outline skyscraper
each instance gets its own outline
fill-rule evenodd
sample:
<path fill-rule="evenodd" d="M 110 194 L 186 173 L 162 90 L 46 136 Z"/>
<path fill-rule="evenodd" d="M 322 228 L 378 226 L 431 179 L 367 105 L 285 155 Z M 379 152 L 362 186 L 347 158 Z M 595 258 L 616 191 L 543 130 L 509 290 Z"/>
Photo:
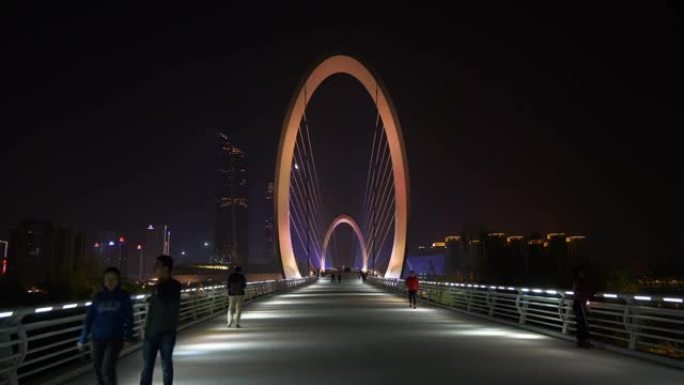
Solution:
<path fill-rule="evenodd" d="M 52 281 L 73 270 L 83 258 L 85 250 L 84 236 L 81 232 L 66 228 L 58 228 L 48 221 L 28 219 L 21 221 L 19 226 L 10 230 L 8 257 L 8 273 L 19 279 L 23 283 L 34 285 Z"/>
<path fill-rule="evenodd" d="M 143 278 L 143 279 L 152 275 L 154 271 L 154 266 L 156 262 L 156 257 L 163 254 L 168 256 L 170 253 L 170 237 L 171 233 L 168 225 L 155 225 L 149 224 L 146 229 L 144 244 L 141 245 L 141 250 L 138 250 L 139 271 L 137 275 Z"/>
<path fill-rule="evenodd" d="M 273 260 L 276 256 L 275 239 L 276 238 L 274 223 L 274 182 L 269 182 L 267 186 L 265 200 L 266 217 L 264 223 L 264 249 L 265 255 L 269 261 Z"/>
<path fill-rule="evenodd" d="M 130 269 L 129 258 L 131 254 L 128 239 L 122 232 L 110 230 L 111 231 L 99 231 L 91 236 L 92 243 L 89 248 L 89 256 L 90 264 L 98 276 L 104 268 L 111 267 L 115 267 L 119 269 L 123 277 L 130 277 L 137 276 L 137 270 Z"/>
<path fill-rule="evenodd" d="M 241 150 L 233 145 L 225 133 L 219 132 L 218 137 L 219 141 L 218 180 L 216 203 L 216 217 L 214 247 L 215 263 L 226 263 L 231 262 L 235 264 L 242 265 L 247 262 L 248 246 L 248 202 L 247 195 L 248 191 L 246 161 L 246 154 Z"/>

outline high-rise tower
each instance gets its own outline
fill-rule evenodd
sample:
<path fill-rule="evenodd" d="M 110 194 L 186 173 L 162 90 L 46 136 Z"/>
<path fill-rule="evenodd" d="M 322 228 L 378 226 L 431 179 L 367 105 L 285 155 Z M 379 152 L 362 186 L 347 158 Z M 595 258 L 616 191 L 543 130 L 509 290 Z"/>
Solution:
<path fill-rule="evenodd" d="M 271 261 L 276 255 L 275 241 L 276 237 L 274 225 L 274 182 L 269 182 L 267 186 L 265 200 L 266 217 L 264 223 L 264 250 L 266 258 Z"/>
<path fill-rule="evenodd" d="M 219 132 L 218 137 L 219 141 L 218 180 L 216 204 L 216 218 L 214 248 L 215 263 L 226 263 L 231 262 L 238 265 L 247 263 L 248 245 L 248 202 L 247 195 L 248 191 L 246 161 L 246 154 L 232 144 L 226 134 Z"/>

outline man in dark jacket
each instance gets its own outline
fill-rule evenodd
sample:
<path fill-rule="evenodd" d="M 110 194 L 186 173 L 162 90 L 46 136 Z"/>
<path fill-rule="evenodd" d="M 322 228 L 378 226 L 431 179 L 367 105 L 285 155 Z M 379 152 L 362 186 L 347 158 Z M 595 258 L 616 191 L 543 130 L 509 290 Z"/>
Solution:
<path fill-rule="evenodd" d="M 234 320 L 237 328 L 241 327 L 240 322 L 243 304 L 244 304 L 245 289 L 247 284 L 246 278 L 242 273 L 241 267 L 236 266 L 233 272 L 228 276 L 227 287 L 229 299 L 229 306 L 227 314 L 227 327 L 232 327 Z"/>
<path fill-rule="evenodd" d="M 587 348 L 591 347 L 587 313 L 587 301 L 593 297 L 593 292 L 591 289 L 587 280 L 585 271 L 581 266 L 575 269 L 575 276 L 573 286 L 574 297 L 573 308 L 576 324 L 576 328 L 577 346 Z"/>
<path fill-rule="evenodd" d="M 151 295 L 148 299 L 148 308 L 143 328 L 144 336 L 142 352 L 143 356 L 143 368 L 140 381 L 140 385 L 151 385 L 157 352 L 160 353 L 164 385 L 173 385 L 173 367 L 172 356 L 176 340 L 176 333 L 180 303 L 181 284 L 176 280 L 172 278 L 173 259 L 165 254 L 156 258 L 155 273 L 158 279 L 157 284 L 153 287 Z"/>
<path fill-rule="evenodd" d="M 83 351 L 88 338 L 92 336 L 91 356 L 96 379 L 98 385 L 117 385 L 116 368 L 120 351 L 124 341 L 128 341 L 132 338 L 133 330 L 133 312 L 130 294 L 120 288 L 120 273 L 118 269 L 110 267 L 103 273 L 103 290 L 96 294 L 87 312 L 81 335 L 78 341 L 78 350 Z"/>

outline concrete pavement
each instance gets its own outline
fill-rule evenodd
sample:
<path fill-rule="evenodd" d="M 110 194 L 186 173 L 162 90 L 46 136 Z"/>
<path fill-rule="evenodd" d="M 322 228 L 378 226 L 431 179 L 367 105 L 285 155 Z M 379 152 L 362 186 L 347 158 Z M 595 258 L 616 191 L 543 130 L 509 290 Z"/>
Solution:
<path fill-rule="evenodd" d="M 362 283 L 350 275 L 340 285 L 324 280 L 306 287 L 250 304 L 243 315 L 243 329 L 226 329 L 224 315 L 203 323 L 180 334 L 174 357 L 176 377 L 175 385 L 233 384 L 237 385 L 344 384 L 558 384 L 608 385 L 684 384 L 684 371 L 605 351 L 577 349 L 572 343 L 479 319 L 444 309 L 425 305 L 416 310 L 409 309 L 405 299 Z M 137 384 L 141 365 L 140 352 L 124 357 L 119 366 L 119 384 Z M 94 384 L 92 373 L 69 383 L 75 385 Z M 161 384 L 161 374 L 158 367 L 155 373 L 155 384 Z"/>

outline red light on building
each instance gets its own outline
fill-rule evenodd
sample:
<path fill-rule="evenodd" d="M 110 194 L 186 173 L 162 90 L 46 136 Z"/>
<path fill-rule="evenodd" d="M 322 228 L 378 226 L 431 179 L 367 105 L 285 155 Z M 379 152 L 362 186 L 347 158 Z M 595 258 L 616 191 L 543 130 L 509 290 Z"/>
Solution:
<path fill-rule="evenodd" d="M 122 236 L 120 237 L 119 238 L 119 243 L 123 243 L 125 242 L 125 238 Z"/>
<path fill-rule="evenodd" d="M 142 250 L 142 245 L 138 244 L 136 248 L 138 250 Z"/>
<path fill-rule="evenodd" d="M 97 241 L 94 245 L 95 248 L 99 248 L 100 247 L 100 243 L 98 242 Z"/>
<path fill-rule="evenodd" d="M 3 259 L 2 264 L 2 275 L 5 275 L 7 271 L 7 259 Z"/>

